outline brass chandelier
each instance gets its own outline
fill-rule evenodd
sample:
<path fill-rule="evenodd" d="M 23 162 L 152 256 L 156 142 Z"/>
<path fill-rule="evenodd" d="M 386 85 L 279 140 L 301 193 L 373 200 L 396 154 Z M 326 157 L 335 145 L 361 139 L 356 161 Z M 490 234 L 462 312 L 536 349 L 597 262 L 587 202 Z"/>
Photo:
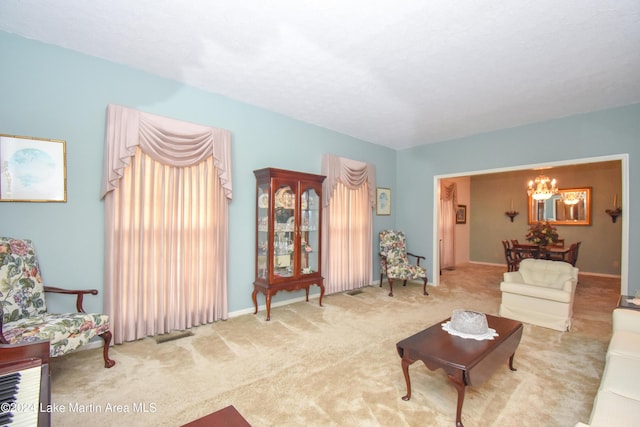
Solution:
<path fill-rule="evenodd" d="M 527 194 L 533 199 L 537 201 L 541 201 L 546 200 L 550 198 L 554 195 L 558 194 L 558 190 L 556 184 L 557 183 L 556 179 L 552 179 L 542 174 L 541 174 L 533 180 L 529 180 Z"/>

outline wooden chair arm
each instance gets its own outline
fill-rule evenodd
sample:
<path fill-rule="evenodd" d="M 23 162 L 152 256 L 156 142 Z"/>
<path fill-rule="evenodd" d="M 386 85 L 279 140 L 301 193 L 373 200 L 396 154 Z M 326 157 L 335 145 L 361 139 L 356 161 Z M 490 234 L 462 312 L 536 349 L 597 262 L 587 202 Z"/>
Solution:
<path fill-rule="evenodd" d="M 45 286 L 44 288 L 45 292 L 76 295 L 76 308 L 78 312 L 84 313 L 83 304 L 83 296 L 86 294 L 97 295 L 99 291 L 95 289 L 83 290 L 74 290 L 66 289 L 55 287 Z"/>
<path fill-rule="evenodd" d="M 386 272 L 387 264 L 387 257 L 381 253 L 379 253 L 379 254 L 381 265 L 385 270 Z"/>
<path fill-rule="evenodd" d="M 418 267 L 420 265 L 420 261 L 421 259 L 425 259 L 426 261 L 426 257 L 422 256 L 407 252 L 408 257 L 409 256 L 412 256 L 416 258 L 417 258 L 417 263 Z"/>
<path fill-rule="evenodd" d="M 3 334 L 3 323 L 4 315 L 3 310 L 0 309 L 0 344 L 9 344 L 8 339 L 7 341 Z"/>

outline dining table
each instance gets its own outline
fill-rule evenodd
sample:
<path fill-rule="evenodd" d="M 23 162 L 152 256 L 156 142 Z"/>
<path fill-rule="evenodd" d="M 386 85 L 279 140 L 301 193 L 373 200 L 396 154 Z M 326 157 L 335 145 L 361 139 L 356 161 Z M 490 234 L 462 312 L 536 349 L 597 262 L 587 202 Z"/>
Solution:
<path fill-rule="evenodd" d="M 559 261 L 568 261 L 568 256 L 570 252 L 570 247 L 552 246 L 554 245 L 545 246 L 530 244 L 514 243 L 512 249 L 514 255 L 520 258 L 531 258 L 552 260 Z"/>

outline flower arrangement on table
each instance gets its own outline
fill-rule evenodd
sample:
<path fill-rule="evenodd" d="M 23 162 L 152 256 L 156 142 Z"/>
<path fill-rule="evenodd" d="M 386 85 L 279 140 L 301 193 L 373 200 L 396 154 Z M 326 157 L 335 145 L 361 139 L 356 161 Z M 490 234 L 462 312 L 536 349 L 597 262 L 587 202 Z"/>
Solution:
<path fill-rule="evenodd" d="M 558 242 L 559 236 L 556 228 L 551 225 L 547 220 L 543 222 L 538 222 L 531 225 L 526 236 L 526 240 L 534 244 L 542 246 L 546 246 Z"/>

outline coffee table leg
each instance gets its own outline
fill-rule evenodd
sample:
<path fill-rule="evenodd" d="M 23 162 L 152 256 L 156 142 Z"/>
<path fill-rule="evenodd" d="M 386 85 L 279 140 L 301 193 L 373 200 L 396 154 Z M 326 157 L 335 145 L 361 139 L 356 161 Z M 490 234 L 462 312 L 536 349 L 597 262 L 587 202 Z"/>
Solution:
<path fill-rule="evenodd" d="M 401 400 L 408 401 L 411 397 L 411 387 L 409 373 L 409 367 L 413 362 L 413 361 L 406 359 L 402 358 L 402 368 L 407 388 L 407 394 L 401 398 L 403 399 Z"/>
<path fill-rule="evenodd" d="M 509 366 L 510 370 L 514 371 L 518 371 L 517 370 L 513 365 L 513 362 L 515 354 L 515 353 L 511 355 L 509 359 Z"/>
<path fill-rule="evenodd" d="M 454 385 L 458 393 L 457 407 L 456 414 L 456 427 L 463 427 L 463 424 L 461 420 L 461 415 L 463 403 L 465 395 L 465 386 L 464 382 L 462 378 L 458 378 L 448 373 L 448 378 Z M 459 374 L 462 376 L 462 373 Z"/>

